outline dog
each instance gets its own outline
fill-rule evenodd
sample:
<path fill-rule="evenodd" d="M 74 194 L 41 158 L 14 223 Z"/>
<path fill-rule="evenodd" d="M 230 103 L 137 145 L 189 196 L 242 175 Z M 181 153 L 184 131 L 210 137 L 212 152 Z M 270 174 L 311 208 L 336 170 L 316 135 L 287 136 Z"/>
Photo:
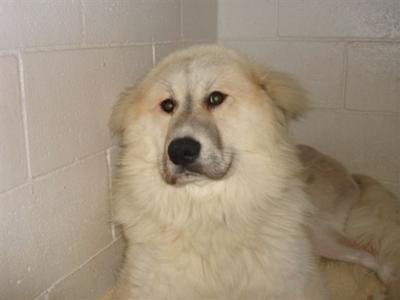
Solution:
<path fill-rule="evenodd" d="M 135 88 L 128 90 L 114 107 L 110 122 L 111 129 L 121 136 L 120 166 L 114 182 L 114 214 L 116 222 L 121 224 L 127 242 L 126 259 L 122 269 L 115 299 L 310 299 L 329 299 L 326 283 L 318 265 L 319 256 L 360 265 L 373 270 L 389 286 L 395 286 L 393 258 L 383 260 L 378 251 L 369 251 L 368 246 L 361 243 L 357 235 L 348 235 L 345 230 L 353 211 L 363 198 L 357 176 L 350 175 L 341 164 L 308 146 L 294 146 L 288 137 L 287 126 L 289 121 L 301 115 L 306 107 L 304 92 L 289 76 L 261 67 L 235 51 L 217 46 L 199 46 L 176 52 L 161 61 Z M 396 288 L 391 288 L 388 293 L 397 293 Z"/>
<path fill-rule="evenodd" d="M 303 168 L 297 150 L 288 137 L 287 122 L 301 114 L 305 108 L 304 92 L 290 77 L 263 68 L 233 50 L 211 45 L 194 47 L 176 52 L 163 59 L 135 88 L 128 90 L 114 107 L 110 122 L 111 129 L 121 136 L 120 166 L 114 181 L 114 218 L 122 227 L 127 243 L 127 248 L 115 299 L 226 299 L 321 300 L 329 298 L 308 231 L 309 216 L 313 214 L 314 209 L 306 194 L 301 176 Z"/>

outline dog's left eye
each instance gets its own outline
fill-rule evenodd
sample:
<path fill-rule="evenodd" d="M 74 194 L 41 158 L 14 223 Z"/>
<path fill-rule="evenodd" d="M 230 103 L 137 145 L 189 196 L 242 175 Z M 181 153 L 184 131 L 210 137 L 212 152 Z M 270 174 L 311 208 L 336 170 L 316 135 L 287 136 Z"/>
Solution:
<path fill-rule="evenodd" d="M 161 109 L 165 112 L 169 114 L 170 114 L 174 111 L 176 104 L 176 102 L 172 99 L 168 98 L 168 99 L 163 100 L 160 104 Z"/>
<path fill-rule="evenodd" d="M 207 106 L 211 108 L 219 105 L 223 103 L 223 102 L 227 96 L 227 95 L 223 93 L 218 91 L 213 91 L 208 97 L 206 102 Z"/>

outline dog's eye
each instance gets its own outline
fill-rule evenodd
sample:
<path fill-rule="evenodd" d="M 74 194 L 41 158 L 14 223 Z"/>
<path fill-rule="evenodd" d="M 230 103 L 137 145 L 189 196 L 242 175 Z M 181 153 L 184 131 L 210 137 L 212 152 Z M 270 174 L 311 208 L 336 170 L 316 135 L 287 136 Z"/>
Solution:
<path fill-rule="evenodd" d="M 227 95 L 222 93 L 223 92 L 215 91 L 208 96 L 207 101 L 207 106 L 210 108 L 220 105 L 225 99 Z"/>
<path fill-rule="evenodd" d="M 161 109 L 165 112 L 168 113 L 172 113 L 174 111 L 176 104 L 176 102 L 172 99 L 168 99 L 170 98 L 163 100 L 160 104 Z"/>

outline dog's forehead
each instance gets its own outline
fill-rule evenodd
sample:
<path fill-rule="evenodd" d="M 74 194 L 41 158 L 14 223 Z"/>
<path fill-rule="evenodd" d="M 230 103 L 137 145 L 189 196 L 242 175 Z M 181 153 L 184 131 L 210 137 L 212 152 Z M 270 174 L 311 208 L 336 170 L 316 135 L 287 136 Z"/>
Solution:
<path fill-rule="evenodd" d="M 214 78 L 217 74 L 222 75 L 227 65 L 216 62 L 208 61 L 194 59 L 192 60 L 180 61 L 175 64 L 171 66 L 167 73 L 167 76 L 172 79 L 179 80 L 184 80 L 198 83 L 209 80 Z"/>
<path fill-rule="evenodd" d="M 165 79 L 174 86 L 179 86 L 183 84 L 186 86 L 193 86 L 206 88 L 216 81 L 218 80 L 222 80 L 228 75 L 233 73 L 232 70 L 236 68 L 236 74 L 239 68 L 235 61 L 226 58 L 222 59 L 212 56 L 203 56 L 197 57 L 192 57 L 178 59 L 163 69 L 161 78 Z"/>

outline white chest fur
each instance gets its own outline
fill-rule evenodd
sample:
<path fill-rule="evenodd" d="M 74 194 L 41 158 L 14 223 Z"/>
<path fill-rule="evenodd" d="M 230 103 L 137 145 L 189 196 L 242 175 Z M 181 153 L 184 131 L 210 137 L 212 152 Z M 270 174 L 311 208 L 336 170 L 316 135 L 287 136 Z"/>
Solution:
<path fill-rule="evenodd" d="M 282 234 L 282 228 L 280 224 L 271 227 L 263 226 L 254 231 L 248 231 L 236 232 L 222 225 L 210 224 L 201 228 L 176 231 L 159 228 L 158 234 L 154 231 L 150 240 L 142 225 L 132 230 L 133 240 L 138 241 L 130 246 L 128 257 L 132 258 L 130 280 L 136 288 L 133 294 L 137 294 L 144 298 L 159 298 L 174 299 L 179 298 L 202 299 L 210 298 L 219 299 L 269 299 L 277 299 L 286 294 L 294 295 L 304 290 L 309 274 L 313 267 L 313 263 L 309 247 L 299 227 L 295 231 Z M 146 234 L 141 242 L 141 234 Z"/>

